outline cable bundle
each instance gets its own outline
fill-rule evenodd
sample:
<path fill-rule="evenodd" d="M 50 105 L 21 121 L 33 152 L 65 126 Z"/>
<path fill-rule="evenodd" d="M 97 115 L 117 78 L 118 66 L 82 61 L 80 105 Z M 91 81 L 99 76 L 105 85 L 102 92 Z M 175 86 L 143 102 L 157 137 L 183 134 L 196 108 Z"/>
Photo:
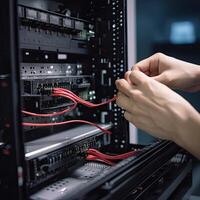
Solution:
<path fill-rule="evenodd" d="M 65 97 L 74 99 L 76 102 L 81 104 L 85 106 L 90 108 L 94 108 L 102 106 L 110 103 L 111 102 L 115 101 L 116 99 L 116 97 L 114 97 L 111 99 L 101 103 L 97 104 L 92 103 L 84 100 L 79 97 L 75 94 L 69 90 L 61 88 L 55 88 L 54 87 L 52 96 L 56 96 L 56 95 Z"/>
<path fill-rule="evenodd" d="M 94 108 L 105 105 L 116 100 L 116 96 L 111 99 L 101 103 L 97 104 L 92 103 L 84 100 L 79 97 L 75 94 L 69 90 L 61 88 L 54 88 L 52 91 L 52 92 L 51 96 L 56 97 L 63 97 L 72 101 L 72 105 L 69 108 L 62 111 L 52 113 L 48 114 L 40 114 L 26 111 L 22 111 L 22 113 L 28 115 L 38 117 L 53 117 L 57 116 L 62 115 L 71 111 L 76 108 L 78 104 L 81 104 L 90 108 Z M 62 122 L 46 123 L 27 123 L 25 122 L 21 125 L 26 126 L 44 127 L 51 126 L 55 126 L 73 123 L 82 123 L 91 125 L 96 127 L 105 133 L 110 134 L 111 134 L 111 132 L 107 130 L 102 128 L 98 125 L 94 123 L 88 121 L 82 120 L 71 120 Z"/>
<path fill-rule="evenodd" d="M 109 155 L 102 153 L 99 151 L 95 149 L 88 149 L 87 154 L 88 154 L 86 159 L 90 161 L 97 161 L 105 163 L 112 166 L 113 165 L 114 165 L 116 161 L 122 160 L 130 157 L 135 156 L 137 155 L 138 151 L 131 151 L 123 154 L 115 155 Z"/>
<path fill-rule="evenodd" d="M 52 113 L 48 114 L 40 114 L 26 111 L 22 111 L 22 113 L 28 115 L 36 117 L 53 117 L 57 116 L 62 115 L 71 111 L 77 107 L 77 103 L 74 99 L 70 97 L 65 97 L 68 99 L 72 101 L 73 102 L 72 106 L 69 106 L 71 107 L 62 111 Z M 51 95 L 54 96 L 60 97 L 61 96 L 54 94 L 56 95 Z"/>

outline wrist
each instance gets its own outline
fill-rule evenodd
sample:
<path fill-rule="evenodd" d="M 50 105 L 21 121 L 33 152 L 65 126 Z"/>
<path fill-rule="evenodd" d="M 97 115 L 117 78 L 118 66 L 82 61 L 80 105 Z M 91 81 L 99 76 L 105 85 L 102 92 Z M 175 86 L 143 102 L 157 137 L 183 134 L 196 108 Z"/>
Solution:
<path fill-rule="evenodd" d="M 187 117 L 183 122 L 182 120 L 182 124 L 177 132 L 175 139 L 174 137 L 174 142 L 180 146 L 185 149 L 190 150 L 191 146 L 194 145 L 190 142 L 192 141 L 191 139 L 192 137 L 197 138 L 199 138 L 200 130 L 200 114 L 194 109 L 193 109 L 189 111 Z"/>
<path fill-rule="evenodd" d="M 194 82 L 196 85 L 200 85 L 200 66 L 195 66 L 194 69 L 193 78 Z"/>

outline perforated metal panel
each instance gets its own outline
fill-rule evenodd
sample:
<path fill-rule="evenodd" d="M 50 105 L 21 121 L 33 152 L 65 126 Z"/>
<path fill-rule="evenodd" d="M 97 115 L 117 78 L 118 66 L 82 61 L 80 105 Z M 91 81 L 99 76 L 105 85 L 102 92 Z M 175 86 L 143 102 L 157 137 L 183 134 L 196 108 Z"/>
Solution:
<path fill-rule="evenodd" d="M 38 199 L 45 200 L 56 200 L 69 199 L 71 193 L 77 190 L 81 185 L 89 182 L 99 175 L 104 171 L 109 169 L 110 167 L 106 165 L 98 163 L 92 162 L 88 163 L 74 171 L 70 176 L 66 178 L 56 182 L 44 188 L 32 196 L 31 199 L 34 200 Z"/>
<path fill-rule="evenodd" d="M 92 65 L 93 70 L 96 77 L 102 81 L 97 82 L 96 89 L 97 99 L 101 98 L 102 95 L 110 97 L 117 93 L 116 89 L 115 84 L 116 79 L 124 78 L 124 73 L 128 70 L 127 39 L 127 6 L 125 0 L 91 0 L 92 4 L 91 13 L 92 19 L 95 25 L 95 38 L 92 46 L 93 50 Z M 124 111 L 115 104 L 113 104 L 107 112 L 110 117 L 114 126 L 113 129 L 115 134 L 112 135 L 112 148 L 116 148 L 117 151 L 124 150 L 127 148 L 127 144 L 129 144 L 129 129 L 127 121 L 124 118 Z"/>

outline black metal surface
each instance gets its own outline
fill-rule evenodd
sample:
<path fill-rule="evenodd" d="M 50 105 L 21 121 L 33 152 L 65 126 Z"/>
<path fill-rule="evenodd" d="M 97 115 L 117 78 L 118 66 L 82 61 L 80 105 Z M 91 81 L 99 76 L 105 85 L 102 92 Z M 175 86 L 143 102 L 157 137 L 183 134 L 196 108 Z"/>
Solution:
<path fill-rule="evenodd" d="M 185 163 L 185 165 L 182 170 L 181 169 L 179 173 L 176 174 L 178 175 L 173 177 L 175 177 L 174 179 L 168 187 L 166 187 L 165 191 L 159 196 L 158 200 L 166 200 L 170 198 L 173 193 L 177 188 L 183 181 L 186 177 L 191 171 L 192 169 L 192 165 L 191 161 L 187 163 Z M 190 185 L 190 183 L 187 184 Z"/>
<path fill-rule="evenodd" d="M 128 50 L 126 45 L 127 39 L 126 9 L 126 1 L 122 0 L 117 1 L 115 0 L 105 1 L 107 0 L 98 1 L 100 0 L 91 0 L 91 20 L 95 26 L 95 36 L 92 41 L 92 52 L 91 59 L 94 73 L 97 78 L 104 76 L 104 81 L 100 81 L 96 83 L 97 95 L 97 99 L 101 98 L 101 96 L 112 96 L 117 93 L 116 89 L 115 84 L 116 79 L 124 77 L 125 72 L 128 70 L 127 61 L 127 52 Z M 127 122 L 124 118 L 123 110 L 114 103 L 111 110 L 107 111 L 109 115 L 113 120 L 114 127 L 113 129 L 114 133 L 112 137 L 112 144 L 111 148 L 119 151 L 126 151 L 128 147 L 129 139 L 129 127 Z"/>
<path fill-rule="evenodd" d="M 104 164 L 93 162 L 89 162 L 82 165 L 84 166 L 79 167 L 72 172 L 69 177 L 60 180 L 53 183 L 46 187 L 45 187 L 36 193 L 31 196 L 30 199 L 35 200 L 39 199 L 48 200 L 68 199 L 70 199 L 70 193 L 77 190 L 77 188 L 83 184 L 90 182 L 93 179 L 98 176 L 103 172 L 109 170 L 110 166 L 108 166 Z"/>
<path fill-rule="evenodd" d="M 122 161 L 115 166 L 111 167 L 98 167 L 99 164 L 91 163 L 87 163 L 87 164 L 77 168 L 64 179 L 55 182 L 44 188 L 32 196 L 31 199 L 37 199 L 37 198 L 54 200 L 61 199 L 65 200 L 70 199 L 89 199 L 93 200 L 98 199 L 126 199 L 133 190 L 134 187 L 139 188 L 140 183 L 152 176 L 152 172 L 159 170 L 163 164 L 168 161 L 170 157 L 174 155 L 172 151 L 170 156 L 164 153 L 165 159 L 161 160 L 160 164 L 154 163 L 154 165 L 148 160 L 154 157 L 153 162 L 157 157 L 159 150 L 154 146 L 150 151 L 143 154 L 145 155 L 141 155 L 141 159 L 139 158 L 132 158 Z M 169 143 L 164 142 L 158 145 L 161 149 L 161 153 L 168 148 Z M 149 162 L 147 165 L 152 165 L 154 168 L 145 167 L 141 167 L 145 164 Z M 163 177 L 166 172 L 162 172 L 158 177 Z M 157 181 L 155 176 L 151 181 Z M 100 182 L 104 183 L 98 188 Z M 140 190 L 145 192 L 145 188 Z M 92 190 L 92 192 L 88 193 L 88 190 Z M 77 194 L 77 186 L 79 190 Z M 154 154 L 150 157 L 149 154 Z M 169 167 L 168 171 L 172 170 Z M 146 159 L 143 158 L 146 157 Z"/>
<path fill-rule="evenodd" d="M 128 200 L 132 200 L 130 199 L 139 200 L 147 199 L 151 200 L 158 199 L 158 198 L 162 200 L 167 199 L 176 199 L 176 198 L 171 198 L 172 194 L 174 194 L 174 193 L 181 184 L 181 182 L 188 177 L 189 177 L 191 170 L 191 162 L 190 158 L 186 156 L 186 157 L 182 154 L 181 158 L 177 158 L 179 154 L 177 154 L 165 164 L 160 168 L 159 168 L 153 173 L 143 181 L 135 188 L 131 191 L 130 195 L 125 199 Z M 190 186 L 190 180 L 187 178 L 188 182 L 188 189 Z M 182 198 L 178 198 L 177 199 L 181 199 Z M 185 157 L 186 159 L 183 158 Z"/>
<path fill-rule="evenodd" d="M 102 188 L 101 188 L 103 193 L 108 193 L 103 195 L 102 199 L 125 199 L 131 191 L 133 188 L 137 187 L 139 183 L 140 183 L 158 169 L 164 164 L 177 152 L 179 148 L 176 145 L 168 143 L 162 146 L 160 145 L 155 146 L 152 150 L 140 157 L 140 162 L 136 163 L 138 161 L 135 161 L 134 166 L 135 167 L 129 167 L 129 170 L 128 168 L 118 176 L 109 182 L 106 182 Z"/>
<path fill-rule="evenodd" d="M 79 192 L 71 192 L 71 195 L 67 194 L 69 199 L 77 200 L 82 199 L 89 199 L 93 200 L 100 199 L 125 199 L 134 188 L 145 179 L 167 162 L 175 154 L 176 154 L 179 149 L 175 144 L 168 142 L 162 142 L 152 146 L 136 158 L 133 157 L 125 160 L 119 163 L 106 172 L 102 172 L 99 176 L 89 182 L 84 184 L 79 187 Z"/>
<path fill-rule="evenodd" d="M 21 132 L 20 119 L 20 106 L 19 83 L 19 66 L 18 53 L 17 10 L 16 1 L 10 0 L 1 1 L 2 5 L 0 8 L 0 24 L 1 28 L 0 47 L 1 47 L 0 54 L 0 74 L 1 110 L 0 114 L 1 124 L 2 141 L 4 144 L 3 149 L 1 149 L 1 164 L 0 168 L 1 178 L 1 194 L 1 199 L 11 200 L 16 199 L 16 200 L 25 199 L 24 170 L 24 157 L 23 140 L 23 136 Z"/>
<path fill-rule="evenodd" d="M 128 71 L 128 49 L 127 44 L 128 40 L 127 35 L 127 1 L 125 0 L 121 0 L 117 1 L 113 0 L 111 2 L 112 7 L 111 24 L 112 39 L 113 41 L 111 45 L 112 45 L 112 57 L 113 73 L 112 71 L 113 77 L 113 85 L 115 85 L 115 80 L 120 78 L 124 78 L 126 71 Z M 115 145 L 117 149 L 121 148 L 122 149 L 126 149 L 128 148 L 127 144 L 129 144 L 129 123 L 125 120 L 124 115 L 124 111 L 118 107 L 117 106 L 117 110 L 114 109 L 114 115 L 116 115 L 115 119 L 117 122 L 115 129 L 116 134 L 113 138 L 113 146 Z"/>

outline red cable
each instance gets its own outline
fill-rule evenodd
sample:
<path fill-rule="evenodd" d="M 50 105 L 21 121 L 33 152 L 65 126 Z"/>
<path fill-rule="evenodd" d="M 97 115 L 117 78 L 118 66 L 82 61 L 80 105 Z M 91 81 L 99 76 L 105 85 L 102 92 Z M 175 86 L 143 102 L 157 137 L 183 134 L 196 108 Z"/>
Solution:
<path fill-rule="evenodd" d="M 104 102 L 98 104 L 94 104 L 90 102 L 84 100 L 79 97 L 75 94 L 69 90 L 61 88 L 54 88 L 53 90 L 53 94 L 50 96 L 62 97 L 70 99 L 74 104 L 74 105 L 69 108 L 62 111 L 49 114 L 42 114 L 25 111 L 22 111 L 22 113 L 33 116 L 40 117 L 52 117 L 64 114 L 65 113 L 69 112 L 76 108 L 78 102 L 88 107 L 93 108 L 94 108 L 107 104 L 116 100 L 116 97 L 114 97 L 111 99 Z"/>
<path fill-rule="evenodd" d="M 97 156 L 89 155 L 86 157 L 86 160 L 91 161 L 98 161 L 112 166 L 116 164 L 115 163 L 105 159 L 99 158 Z"/>
<path fill-rule="evenodd" d="M 43 127 L 54 126 L 63 125 L 73 123 L 82 123 L 91 125 L 96 127 L 102 131 L 103 132 L 107 134 L 112 134 L 112 132 L 109 132 L 111 131 L 105 129 L 94 123 L 88 121 L 82 120 L 70 120 L 68 121 L 61 122 L 47 123 L 31 123 L 23 122 L 22 125 L 25 126 Z"/>
<path fill-rule="evenodd" d="M 113 155 L 113 156 L 105 154 L 102 153 L 95 149 L 88 149 L 87 153 L 92 155 L 96 156 L 101 159 L 114 160 L 121 160 L 137 155 L 138 151 L 131 151 L 123 154 L 117 155 Z"/>
<path fill-rule="evenodd" d="M 89 149 L 89 151 L 88 149 L 89 153 L 93 153 L 93 154 L 105 156 L 107 159 L 121 159 L 122 158 L 131 156 L 136 154 L 138 151 L 132 151 L 125 153 L 117 155 L 110 155 L 104 154 L 95 149 Z"/>
<path fill-rule="evenodd" d="M 128 158 L 137 154 L 139 152 L 137 151 L 131 151 L 123 154 L 111 156 L 111 155 L 104 154 L 95 149 L 88 149 L 87 154 L 88 152 L 87 158 L 86 156 L 86 160 L 93 161 L 97 161 L 105 163 L 112 166 L 112 165 L 116 164 L 112 161 L 121 160 Z"/>
<path fill-rule="evenodd" d="M 69 108 L 62 111 L 48 114 L 42 114 L 30 112 L 23 110 L 22 113 L 28 115 L 38 117 L 52 117 L 64 114 L 71 111 L 76 108 L 77 104 L 77 103 L 73 98 L 69 97 L 64 96 L 66 97 L 64 98 L 67 98 L 71 100 L 74 104 Z M 53 96 L 60 96 L 55 94 L 54 94 Z"/>
<path fill-rule="evenodd" d="M 96 104 L 86 101 L 82 99 L 72 92 L 66 89 L 60 88 L 54 88 L 53 90 L 53 94 L 64 94 L 70 97 L 75 99 L 78 102 L 76 103 L 80 103 L 89 107 L 93 107 L 93 108 L 108 104 L 108 103 L 112 102 L 116 100 L 116 97 L 113 97 L 113 98 L 101 103 Z"/>
<path fill-rule="evenodd" d="M 56 96 L 63 97 L 70 99 L 74 104 L 71 108 L 58 112 L 50 114 L 39 114 L 25 111 L 21 111 L 25 114 L 42 117 L 50 117 L 60 115 L 70 111 L 74 109 L 77 105 L 77 103 L 80 103 L 89 107 L 96 107 L 104 105 L 116 100 L 116 97 L 113 98 L 109 100 L 98 104 L 94 104 L 90 102 L 84 100 L 79 97 L 72 92 L 66 89 L 60 88 L 54 88 L 53 91 L 52 96 Z M 31 123 L 25 122 L 21 124 L 24 126 L 31 126 L 40 127 L 55 126 L 67 124 L 72 123 L 83 123 L 91 125 L 96 127 L 102 131 L 103 132 L 109 134 L 111 134 L 111 132 L 107 130 L 102 128 L 98 125 L 94 123 L 88 121 L 82 120 L 72 120 L 68 121 L 61 122 L 47 123 Z"/>

